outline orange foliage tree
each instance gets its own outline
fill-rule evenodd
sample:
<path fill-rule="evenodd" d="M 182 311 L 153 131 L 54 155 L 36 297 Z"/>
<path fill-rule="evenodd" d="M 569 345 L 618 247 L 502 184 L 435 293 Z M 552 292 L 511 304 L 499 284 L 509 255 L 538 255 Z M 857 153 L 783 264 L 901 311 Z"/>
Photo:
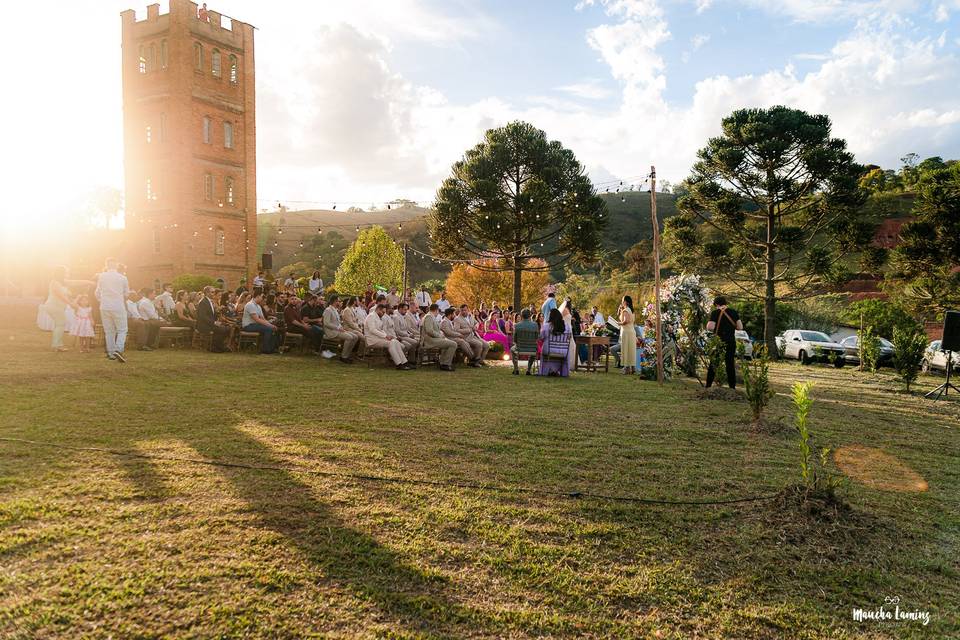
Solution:
<path fill-rule="evenodd" d="M 456 263 L 446 281 L 447 298 L 454 304 L 466 304 L 476 307 L 482 302 L 490 303 L 495 302 L 505 307 L 513 302 L 514 276 L 512 271 L 498 271 L 493 269 L 500 268 L 496 260 L 476 260 L 478 267 Z M 522 276 L 522 291 L 521 306 L 532 304 L 539 305 L 545 295 L 545 290 L 550 281 L 548 271 L 523 271 Z M 546 263 L 538 258 L 528 262 L 528 268 L 539 268 L 546 267 Z"/>

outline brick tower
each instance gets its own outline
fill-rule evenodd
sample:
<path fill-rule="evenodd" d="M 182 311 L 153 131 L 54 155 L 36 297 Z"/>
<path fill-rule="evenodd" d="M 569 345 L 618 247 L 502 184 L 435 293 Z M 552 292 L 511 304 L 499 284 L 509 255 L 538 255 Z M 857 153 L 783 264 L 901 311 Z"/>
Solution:
<path fill-rule="evenodd" d="M 161 15 L 158 3 L 148 6 L 146 20 L 136 21 L 134 10 L 121 12 L 125 174 L 125 200 L 129 277 L 135 286 L 151 286 L 158 280 L 167 281 L 180 274 L 203 274 L 223 279 L 230 289 L 257 270 L 254 27 L 211 11 L 198 13 L 198 5 L 187 0 L 170 0 L 169 13 Z"/>

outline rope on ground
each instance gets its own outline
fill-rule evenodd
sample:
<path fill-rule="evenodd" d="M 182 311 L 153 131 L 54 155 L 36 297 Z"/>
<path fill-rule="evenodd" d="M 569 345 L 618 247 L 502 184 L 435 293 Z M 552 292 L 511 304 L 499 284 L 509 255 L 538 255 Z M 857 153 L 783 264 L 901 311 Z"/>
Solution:
<path fill-rule="evenodd" d="M 707 506 L 764 501 L 776 498 L 780 494 L 774 493 L 732 498 L 692 500 L 647 498 L 632 496 L 622 496 L 576 491 L 563 491 L 520 486 L 498 485 L 374 475 L 346 472 L 327 471 L 303 468 L 252 464 L 211 459 L 207 460 L 174 456 L 164 456 L 99 447 L 86 447 L 0 436 L 0 441 L 77 451 L 104 453 L 110 455 L 161 461 L 186 463 L 199 465 L 287 473 L 300 473 L 323 477 L 360 481 L 467 489 L 486 492 L 509 493 L 571 498 L 584 498 L 607 501 L 676 506 Z"/>

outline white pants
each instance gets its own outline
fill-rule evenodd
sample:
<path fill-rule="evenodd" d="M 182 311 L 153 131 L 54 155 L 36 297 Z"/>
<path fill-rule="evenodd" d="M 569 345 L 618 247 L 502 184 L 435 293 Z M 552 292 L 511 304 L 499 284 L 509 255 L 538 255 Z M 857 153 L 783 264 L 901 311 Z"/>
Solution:
<path fill-rule="evenodd" d="M 380 338 L 367 336 L 366 341 L 367 346 L 372 347 L 382 347 L 387 350 L 395 365 L 400 365 L 405 364 L 407 360 L 404 350 L 403 344 L 398 340 L 387 340 Z"/>
<path fill-rule="evenodd" d="M 111 354 L 124 351 L 127 332 L 127 316 L 125 310 L 120 311 L 101 309 L 101 320 L 103 328 L 107 353 Z"/>

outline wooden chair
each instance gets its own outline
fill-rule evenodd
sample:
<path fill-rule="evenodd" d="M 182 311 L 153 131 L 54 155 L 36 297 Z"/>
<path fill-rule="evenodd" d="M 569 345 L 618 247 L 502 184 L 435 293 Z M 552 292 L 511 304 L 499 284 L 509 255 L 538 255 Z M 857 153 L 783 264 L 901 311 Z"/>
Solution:
<path fill-rule="evenodd" d="M 334 353 L 336 357 L 341 357 L 343 349 L 343 342 L 336 340 L 332 338 L 324 337 L 321 342 L 321 353 L 324 351 L 329 351 Z"/>
<path fill-rule="evenodd" d="M 418 347 L 416 351 L 416 361 L 418 367 L 426 364 L 435 364 L 440 365 L 440 348 L 429 348 L 424 345 L 423 327 L 421 323 L 420 330 Z"/>
<path fill-rule="evenodd" d="M 281 351 L 288 350 L 292 351 L 295 346 L 301 354 L 303 353 L 305 344 L 304 335 L 287 331 L 286 330 L 281 347 Z"/>
<path fill-rule="evenodd" d="M 518 363 L 533 359 L 532 371 L 536 372 L 539 367 L 538 347 L 539 333 L 536 329 L 522 328 L 514 331 L 514 341 Z"/>
<path fill-rule="evenodd" d="M 188 327 L 168 326 L 164 326 L 159 329 L 158 347 L 166 346 L 172 348 L 182 348 L 188 345 L 191 338 L 192 330 Z"/>
<path fill-rule="evenodd" d="M 253 347 L 256 352 L 260 352 L 260 346 L 261 334 L 258 332 L 249 332 L 240 330 L 239 334 L 238 347 L 238 351 L 242 351 L 246 347 Z"/>
<path fill-rule="evenodd" d="M 193 336 L 192 345 L 193 349 L 200 349 L 206 351 L 212 351 L 213 332 L 207 333 L 194 332 Z"/>

